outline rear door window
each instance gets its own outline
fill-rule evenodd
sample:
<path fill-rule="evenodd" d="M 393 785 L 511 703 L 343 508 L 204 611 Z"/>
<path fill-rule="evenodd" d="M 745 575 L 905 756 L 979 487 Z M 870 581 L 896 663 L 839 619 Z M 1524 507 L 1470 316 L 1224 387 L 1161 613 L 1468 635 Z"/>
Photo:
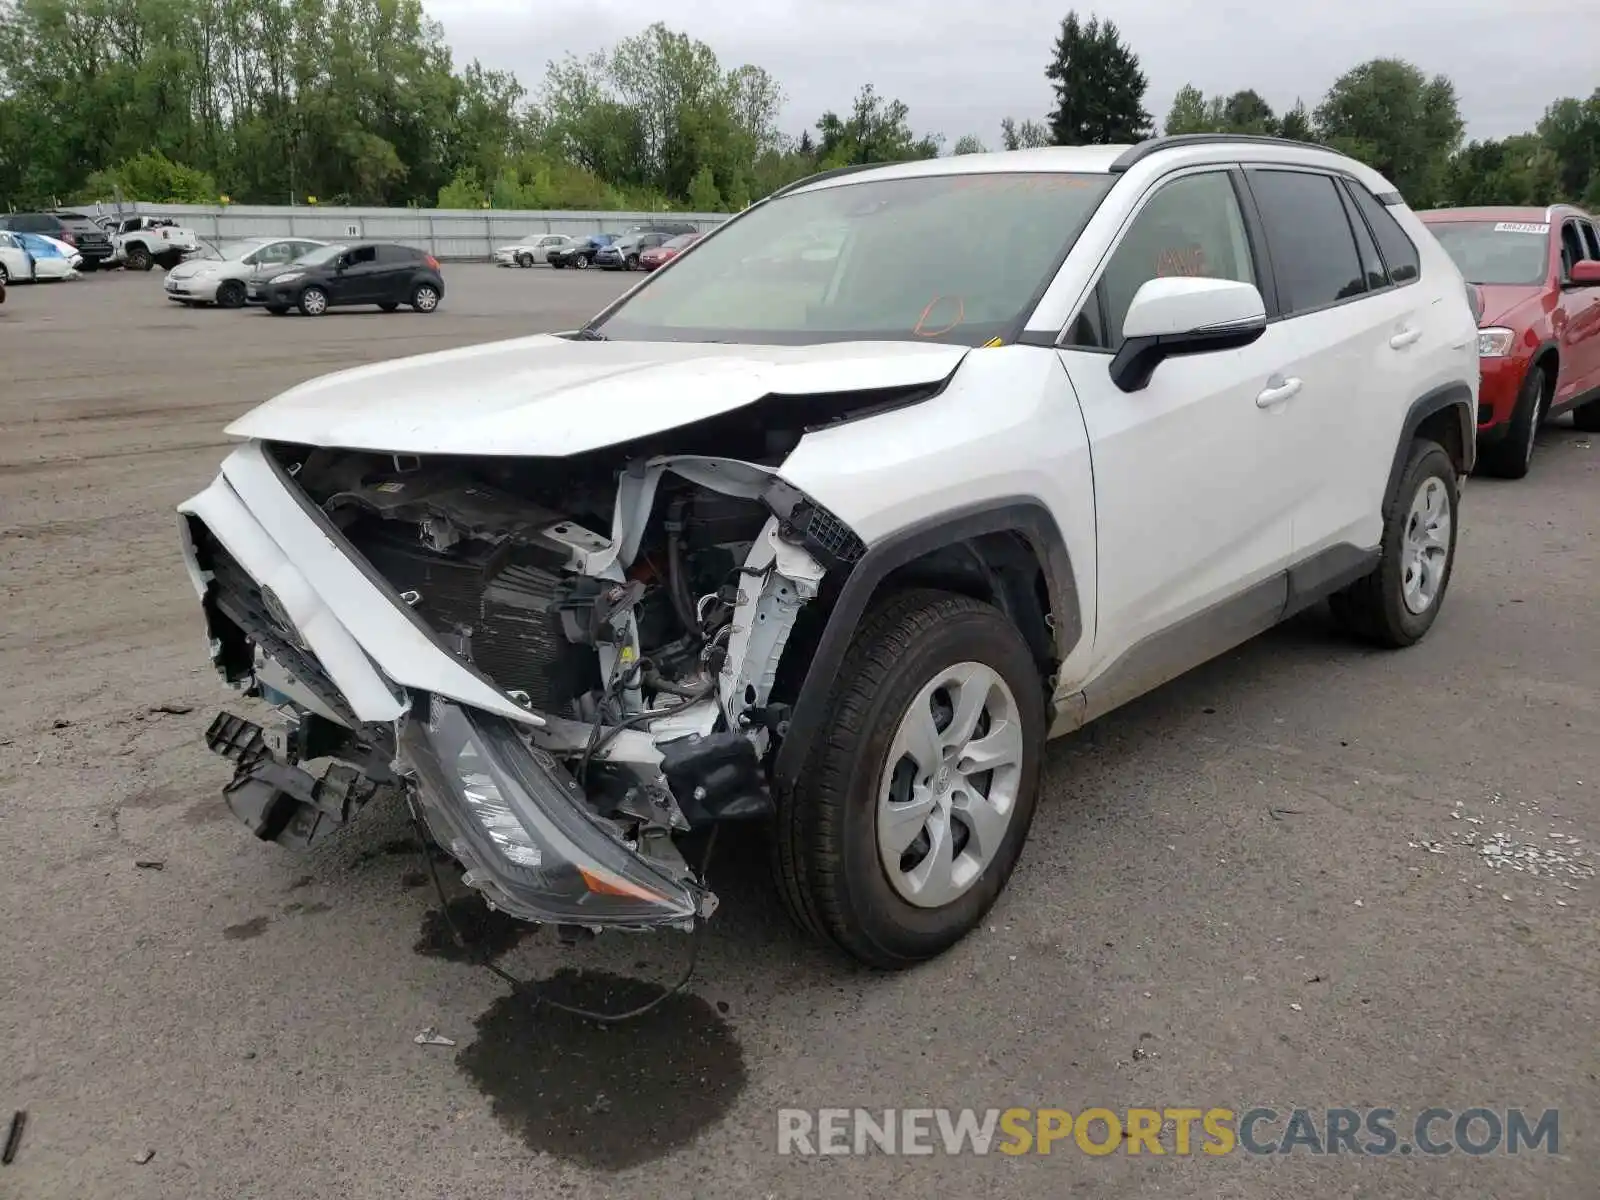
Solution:
<path fill-rule="evenodd" d="M 1586 252 L 1586 259 L 1600 261 L 1600 239 L 1597 235 L 1594 225 L 1588 221 L 1578 221 L 1578 225 L 1583 244 Z"/>
<path fill-rule="evenodd" d="M 1351 224 L 1333 176 L 1297 171 L 1257 169 L 1249 172 L 1250 188 L 1257 201 L 1270 250 L 1283 315 L 1290 316 L 1322 308 L 1365 293 L 1368 289 Z"/>
<path fill-rule="evenodd" d="M 1382 257 L 1370 230 L 1346 188 L 1340 186 L 1339 191 L 1356 240 L 1359 257 L 1369 290 L 1376 290 L 1388 286 L 1390 282 Z"/>
<path fill-rule="evenodd" d="M 410 248 L 396 245 L 385 245 L 376 248 L 377 252 L 377 261 L 381 264 L 387 266 L 403 266 L 412 264 L 419 258 L 418 252 Z"/>
<path fill-rule="evenodd" d="M 345 256 L 347 266 L 357 266 L 374 263 L 376 259 L 376 246 L 363 246 L 350 249 Z"/>

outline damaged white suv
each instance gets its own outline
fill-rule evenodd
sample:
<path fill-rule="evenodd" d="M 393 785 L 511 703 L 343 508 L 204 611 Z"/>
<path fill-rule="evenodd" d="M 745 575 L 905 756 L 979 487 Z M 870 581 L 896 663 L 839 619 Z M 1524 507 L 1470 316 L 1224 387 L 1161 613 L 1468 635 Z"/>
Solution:
<path fill-rule="evenodd" d="M 409 804 L 491 904 L 519 918 L 573 928 L 690 928 L 717 904 L 679 843 L 720 821 L 766 821 L 778 886 L 801 923 L 867 963 L 896 968 L 940 953 L 976 925 L 1015 867 L 1034 816 L 1043 745 L 1324 597 L 1356 632 L 1391 647 L 1415 643 L 1437 617 L 1452 572 L 1459 484 L 1472 465 L 1478 373 L 1475 317 L 1458 271 L 1385 179 L 1351 159 L 1293 142 L 1198 135 L 1141 144 L 974 155 L 832 173 L 789 187 L 729 221 L 578 330 L 434 353 L 341 372 L 291 389 L 230 426 L 243 439 L 211 486 L 181 506 L 184 548 L 223 676 L 278 706 L 286 722 L 273 730 L 221 713 L 207 739 L 238 766 L 226 800 L 260 838 L 303 847 L 385 795 Z"/>

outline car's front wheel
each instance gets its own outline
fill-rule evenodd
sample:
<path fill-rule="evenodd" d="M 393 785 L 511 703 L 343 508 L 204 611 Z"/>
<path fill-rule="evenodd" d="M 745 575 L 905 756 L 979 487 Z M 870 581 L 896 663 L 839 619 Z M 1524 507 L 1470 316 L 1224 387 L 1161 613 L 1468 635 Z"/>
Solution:
<path fill-rule="evenodd" d="M 302 291 L 298 302 L 298 306 L 301 313 L 307 316 L 320 316 L 325 313 L 329 305 L 328 295 L 321 287 L 309 286 Z"/>
<path fill-rule="evenodd" d="M 516 262 L 519 267 L 525 269 L 531 268 L 534 264 L 533 256 L 530 253 L 524 252 L 516 255 Z"/>
<path fill-rule="evenodd" d="M 588 269 L 591 265 L 591 260 L 583 256 L 578 256 L 574 261 L 573 265 L 579 269 Z"/>
<path fill-rule="evenodd" d="M 238 308 L 244 306 L 246 299 L 246 289 L 244 283 L 238 280 L 226 280 L 218 286 L 216 294 L 216 304 L 222 308 Z"/>
<path fill-rule="evenodd" d="M 940 954 L 977 925 L 1002 890 L 1018 861 L 1034 812 L 1047 721 L 1040 673 L 1024 640 L 1002 612 L 977 600 L 944 592 L 917 590 L 896 594 L 873 609 L 858 632 L 834 682 L 827 722 L 819 731 L 798 785 L 780 801 L 773 841 L 780 888 L 799 923 L 870 966 L 899 969 Z"/>
<path fill-rule="evenodd" d="M 1335 618 L 1360 637 L 1388 648 L 1402 648 L 1422 640 L 1436 619 L 1452 574 L 1457 535 L 1458 483 L 1455 465 L 1443 447 L 1430 440 L 1414 442 L 1396 496 L 1385 516 L 1379 563 L 1371 573 L 1330 598 Z"/>
<path fill-rule="evenodd" d="M 1548 385 L 1548 376 L 1543 368 L 1535 366 L 1529 368 L 1519 392 L 1518 400 L 1502 441 L 1485 449 L 1480 456 L 1478 470 L 1483 474 L 1508 479 L 1519 479 L 1528 475 L 1538 433 L 1547 405 L 1547 397 L 1554 389 Z"/>

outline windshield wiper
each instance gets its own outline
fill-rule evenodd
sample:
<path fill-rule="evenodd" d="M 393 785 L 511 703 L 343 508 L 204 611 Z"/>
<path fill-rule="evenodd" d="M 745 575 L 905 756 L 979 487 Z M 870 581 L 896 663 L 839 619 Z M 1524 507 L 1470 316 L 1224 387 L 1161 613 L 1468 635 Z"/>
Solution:
<path fill-rule="evenodd" d="M 577 340 L 600 341 L 604 341 L 608 340 L 606 336 L 593 327 L 587 325 L 579 329 L 576 336 Z"/>

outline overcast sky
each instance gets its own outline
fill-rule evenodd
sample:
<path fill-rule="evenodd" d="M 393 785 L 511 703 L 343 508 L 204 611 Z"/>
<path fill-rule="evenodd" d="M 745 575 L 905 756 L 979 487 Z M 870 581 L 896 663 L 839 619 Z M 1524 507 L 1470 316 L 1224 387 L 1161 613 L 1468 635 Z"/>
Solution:
<path fill-rule="evenodd" d="M 1043 118 L 1052 97 L 1043 72 L 1056 31 L 1070 4 L 1032 0 L 681 0 L 668 5 L 637 0 L 424 0 L 425 7 L 442 23 L 459 64 L 476 57 L 489 66 L 512 69 L 535 90 L 550 58 L 602 49 L 658 20 L 711 44 L 725 69 L 748 62 L 768 69 L 786 91 L 784 129 L 796 135 L 827 109 L 844 110 L 862 82 L 907 103 L 915 132 L 942 132 L 950 142 L 970 131 L 994 148 L 1002 116 Z M 1177 88 L 1190 81 L 1208 94 L 1254 87 L 1280 112 L 1300 97 L 1313 109 L 1338 74 L 1368 57 L 1399 56 L 1454 80 L 1470 138 L 1497 137 L 1529 129 L 1557 95 L 1586 96 L 1600 84 L 1600 1 L 1588 0 L 1305 0 L 1215 0 L 1187 5 L 1176 0 L 1105 0 L 1091 11 L 1115 21 L 1138 56 L 1150 83 L 1145 103 L 1159 125 Z"/>

